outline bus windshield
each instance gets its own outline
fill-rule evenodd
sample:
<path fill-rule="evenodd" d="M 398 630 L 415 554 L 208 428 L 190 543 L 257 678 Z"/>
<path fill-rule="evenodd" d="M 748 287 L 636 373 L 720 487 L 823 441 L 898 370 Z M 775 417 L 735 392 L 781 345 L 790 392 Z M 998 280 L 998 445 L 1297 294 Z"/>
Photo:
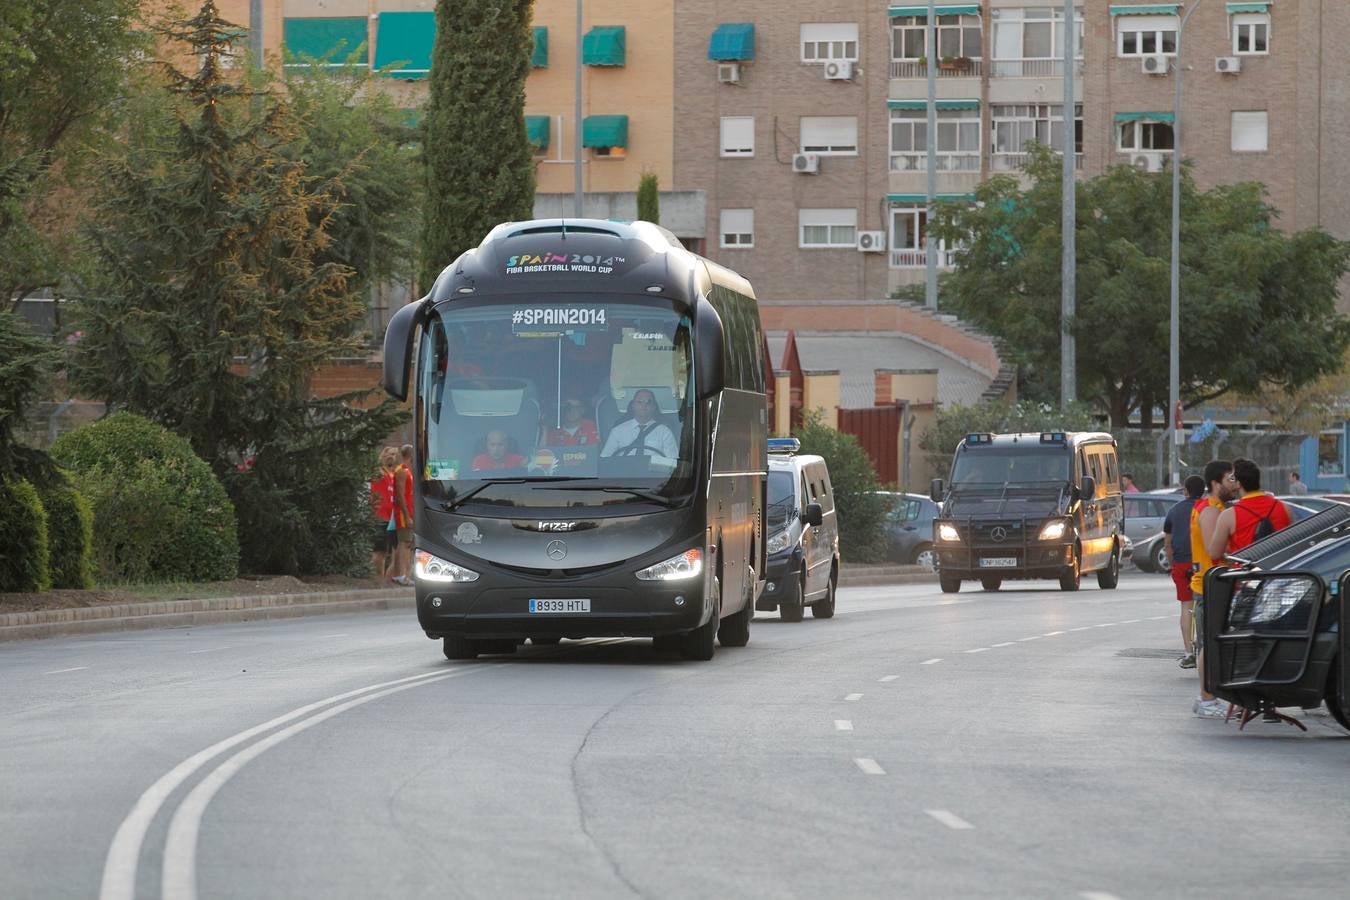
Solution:
<path fill-rule="evenodd" d="M 1025 448 L 1004 449 L 982 448 L 963 448 L 954 462 L 951 483 L 953 489 L 974 489 L 996 487 L 1007 485 L 1047 485 L 1051 483 L 1062 484 L 1070 479 L 1070 456 L 1062 447 L 1053 449 Z"/>
<path fill-rule="evenodd" d="M 425 329 L 419 371 L 419 439 L 424 440 L 424 494 L 454 504 L 467 501 L 512 507 L 598 506 L 642 501 L 668 504 L 692 489 L 694 470 L 694 426 L 689 317 L 668 300 L 575 294 L 459 301 L 436 310 Z"/>

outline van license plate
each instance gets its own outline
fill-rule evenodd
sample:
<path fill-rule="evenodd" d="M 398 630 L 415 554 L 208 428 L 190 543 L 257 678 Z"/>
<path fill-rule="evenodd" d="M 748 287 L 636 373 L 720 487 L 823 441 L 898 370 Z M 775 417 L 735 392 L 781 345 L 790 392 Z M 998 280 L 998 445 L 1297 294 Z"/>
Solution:
<path fill-rule="evenodd" d="M 994 568 L 1017 567 L 1017 558 L 1001 557 L 998 558 L 981 558 L 980 565 L 983 568 Z"/>
<path fill-rule="evenodd" d="M 564 614 L 587 613 L 591 611 L 590 599 L 529 599 L 529 614 Z"/>

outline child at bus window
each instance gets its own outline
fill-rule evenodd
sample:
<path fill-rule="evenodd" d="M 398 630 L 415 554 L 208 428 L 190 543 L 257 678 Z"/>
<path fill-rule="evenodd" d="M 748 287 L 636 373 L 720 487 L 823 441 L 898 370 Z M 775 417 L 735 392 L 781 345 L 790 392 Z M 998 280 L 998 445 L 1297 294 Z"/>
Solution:
<path fill-rule="evenodd" d="M 485 440 L 486 452 L 475 455 L 471 466 L 473 471 L 487 471 L 523 468 L 526 459 L 520 453 L 509 452 L 510 441 L 506 433 L 500 430 L 492 430 L 487 433 Z"/>

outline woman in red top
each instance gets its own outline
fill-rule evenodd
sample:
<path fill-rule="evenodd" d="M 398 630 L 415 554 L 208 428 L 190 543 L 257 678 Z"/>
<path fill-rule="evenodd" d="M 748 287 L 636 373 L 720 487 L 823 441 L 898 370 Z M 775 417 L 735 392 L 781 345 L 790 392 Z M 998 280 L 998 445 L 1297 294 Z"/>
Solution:
<path fill-rule="evenodd" d="M 397 458 L 397 451 L 392 447 L 385 447 L 380 454 L 380 469 L 370 482 L 371 498 L 371 507 L 373 515 L 372 534 L 372 563 L 377 577 L 383 577 L 386 571 L 387 554 L 393 549 L 395 533 L 389 528 L 394 506 L 394 476 L 393 471 Z"/>

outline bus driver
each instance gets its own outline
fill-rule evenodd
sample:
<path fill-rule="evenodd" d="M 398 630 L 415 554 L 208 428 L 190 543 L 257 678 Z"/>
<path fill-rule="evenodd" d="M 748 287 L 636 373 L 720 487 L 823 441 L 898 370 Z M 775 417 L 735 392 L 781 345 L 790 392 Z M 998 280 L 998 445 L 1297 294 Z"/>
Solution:
<path fill-rule="evenodd" d="M 679 455 L 678 445 L 670 427 L 654 420 L 657 409 L 655 395 L 649 390 L 643 389 L 636 392 L 629 406 L 632 417 L 616 426 L 610 433 L 601 451 L 601 457 L 642 455 L 661 457 L 671 460 L 677 459 Z"/>

